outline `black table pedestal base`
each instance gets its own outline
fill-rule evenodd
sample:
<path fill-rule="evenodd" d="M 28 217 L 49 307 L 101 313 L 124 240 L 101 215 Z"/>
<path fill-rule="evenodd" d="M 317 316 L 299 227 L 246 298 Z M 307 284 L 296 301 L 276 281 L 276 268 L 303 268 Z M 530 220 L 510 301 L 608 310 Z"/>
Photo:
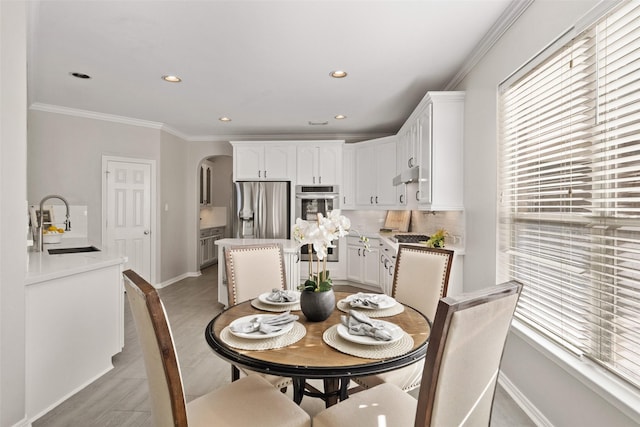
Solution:
<path fill-rule="evenodd" d="M 293 380 L 293 400 L 299 405 L 305 395 L 311 397 L 320 398 L 325 401 L 325 406 L 330 407 L 340 401 L 348 399 L 348 386 L 350 381 L 350 377 L 332 378 L 323 379 L 324 391 L 320 391 L 306 382 L 306 378 L 294 377 Z"/>

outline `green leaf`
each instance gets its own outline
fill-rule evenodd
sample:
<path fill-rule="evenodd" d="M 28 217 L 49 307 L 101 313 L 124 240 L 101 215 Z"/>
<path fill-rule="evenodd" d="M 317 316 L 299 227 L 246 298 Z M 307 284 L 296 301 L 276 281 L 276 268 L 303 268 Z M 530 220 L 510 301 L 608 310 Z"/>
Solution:
<path fill-rule="evenodd" d="M 332 282 L 329 278 L 328 280 L 322 281 L 319 286 L 319 291 L 322 292 L 328 291 L 331 290 L 332 286 Z"/>

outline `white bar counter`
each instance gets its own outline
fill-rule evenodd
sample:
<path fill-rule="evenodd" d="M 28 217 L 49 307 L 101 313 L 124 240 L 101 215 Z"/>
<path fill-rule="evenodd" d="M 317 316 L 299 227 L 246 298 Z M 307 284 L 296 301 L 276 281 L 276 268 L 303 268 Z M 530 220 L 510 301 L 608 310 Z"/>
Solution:
<path fill-rule="evenodd" d="M 127 258 L 104 251 L 51 255 L 46 251 L 50 248 L 62 248 L 92 246 L 84 239 L 64 239 L 60 244 L 46 244 L 43 252 L 28 252 L 28 270 L 25 277 L 26 291 L 26 401 L 27 419 L 32 422 L 113 368 L 112 357 L 123 350 L 124 342 L 124 295 L 122 271 Z"/>

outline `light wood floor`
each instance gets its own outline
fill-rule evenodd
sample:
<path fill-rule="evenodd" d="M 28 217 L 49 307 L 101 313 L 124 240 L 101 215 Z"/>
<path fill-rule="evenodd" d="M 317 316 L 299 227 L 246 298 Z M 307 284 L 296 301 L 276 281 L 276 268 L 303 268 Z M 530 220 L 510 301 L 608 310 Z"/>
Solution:
<path fill-rule="evenodd" d="M 68 399 L 33 423 L 33 427 L 58 426 L 152 426 L 146 376 L 134 325 L 127 305 L 125 311 L 125 349 L 113 359 L 114 369 Z M 176 344 L 187 400 L 191 400 L 230 381 L 230 365 L 211 352 L 204 338 L 204 327 L 223 307 L 217 303 L 217 266 L 206 268 L 200 277 L 185 279 L 159 291 L 166 308 Z M 534 424 L 499 386 L 495 398 L 491 425 L 499 427 L 534 426 Z M 313 415 L 324 407 L 319 399 L 304 397 L 301 407 Z"/>

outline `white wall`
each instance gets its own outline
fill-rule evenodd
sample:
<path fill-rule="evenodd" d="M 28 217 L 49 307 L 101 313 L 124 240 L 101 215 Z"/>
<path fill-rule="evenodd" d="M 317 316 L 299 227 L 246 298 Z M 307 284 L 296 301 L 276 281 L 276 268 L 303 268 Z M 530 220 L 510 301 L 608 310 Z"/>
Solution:
<path fill-rule="evenodd" d="M 466 252 L 464 267 L 464 289 L 470 291 L 496 283 L 496 266 L 497 176 L 497 125 L 496 105 L 498 84 L 566 30 L 598 2 L 594 0 L 558 1 L 538 0 L 533 3 L 456 89 L 466 91 L 465 132 L 465 188 Z M 613 425 L 620 426 L 636 424 L 583 383 L 580 378 L 569 375 L 567 369 L 541 353 L 520 335 L 511 333 L 502 364 L 503 373 L 529 400 L 551 424 L 560 426 L 569 425 L 592 426 Z"/>
<path fill-rule="evenodd" d="M 12 2 L 0 1 L 0 423 L 1 427 L 16 425 L 25 421 L 25 295 L 24 282 L 26 263 L 26 146 L 27 60 L 26 56 L 27 34 L 26 2 Z"/>
<path fill-rule="evenodd" d="M 27 191 L 29 204 L 38 204 L 43 197 L 49 194 L 58 194 L 66 198 L 69 203 L 75 205 L 86 205 L 88 209 L 88 235 L 90 240 L 100 242 L 102 230 L 102 155 L 138 158 L 160 161 L 160 130 L 94 119 L 34 110 L 30 110 L 28 118 L 28 184 Z"/>
<path fill-rule="evenodd" d="M 159 245 L 161 249 L 159 255 L 160 282 L 180 277 L 188 271 L 189 264 L 185 254 L 188 252 L 188 240 L 185 236 L 188 222 L 188 188 L 187 151 L 184 146 L 189 143 L 163 131 L 161 137 L 161 160 L 159 166 L 159 194 L 160 240 Z"/>

